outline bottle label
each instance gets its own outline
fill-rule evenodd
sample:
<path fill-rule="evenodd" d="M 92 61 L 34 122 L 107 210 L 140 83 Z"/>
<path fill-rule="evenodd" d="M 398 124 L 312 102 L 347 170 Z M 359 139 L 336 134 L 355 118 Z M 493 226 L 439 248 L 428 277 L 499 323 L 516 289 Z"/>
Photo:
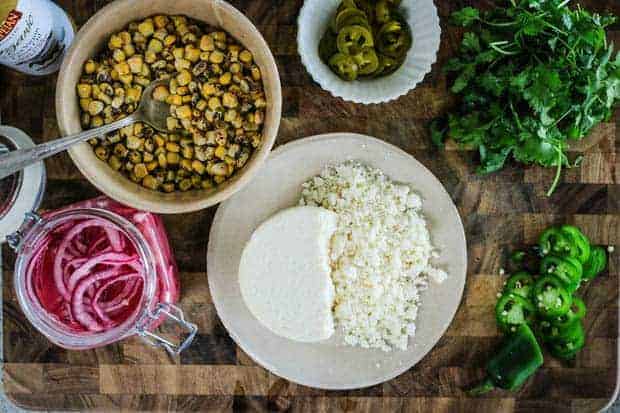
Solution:
<path fill-rule="evenodd" d="M 9 12 L 9 13 L 3 24 L 0 28 L 0 41 L 2 41 L 5 37 L 9 35 L 21 18 L 23 14 L 17 10 L 13 10 Z"/>
<path fill-rule="evenodd" d="M 20 0 L 17 5 L 16 10 L 11 11 L 0 29 L 0 63 L 7 65 L 25 73 L 34 74 L 48 74 L 57 70 L 68 45 L 67 37 L 72 37 L 72 29 L 69 23 L 68 28 L 57 18 L 60 13 L 65 14 L 58 7 L 46 0 Z"/>

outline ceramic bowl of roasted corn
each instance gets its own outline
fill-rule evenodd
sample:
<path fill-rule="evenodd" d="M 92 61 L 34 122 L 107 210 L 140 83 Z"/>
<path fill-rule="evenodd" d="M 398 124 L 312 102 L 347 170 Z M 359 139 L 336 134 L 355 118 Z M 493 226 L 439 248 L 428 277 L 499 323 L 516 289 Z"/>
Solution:
<path fill-rule="evenodd" d="M 281 116 L 281 85 L 274 57 L 259 31 L 243 14 L 222 0 L 152 0 L 148 1 L 118 0 L 100 10 L 80 30 L 61 67 L 57 85 L 56 113 L 61 133 L 67 135 L 104 125 L 124 117 L 136 110 L 143 91 L 153 80 L 166 79 L 168 83 L 155 89 L 152 97 L 170 104 L 170 113 L 166 120 L 167 131 L 158 131 L 143 123 L 137 123 L 72 148 L 69 153 L 77 167 L 95 187 L 118 201 L 139 209 L 160 213 L 181 213 L 199 210 L 217 204 L 247 185 L 265 160 L 275 141 Z"/>

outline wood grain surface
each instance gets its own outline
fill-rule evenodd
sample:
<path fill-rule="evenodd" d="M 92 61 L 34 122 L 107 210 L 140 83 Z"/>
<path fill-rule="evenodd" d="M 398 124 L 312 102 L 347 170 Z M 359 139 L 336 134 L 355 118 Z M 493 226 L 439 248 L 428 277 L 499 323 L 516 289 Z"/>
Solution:
<path fill-rule="evenodd" d="M 245 13 L 261 30 L 277 58 L 282 80 L 284 104 L 278 144 L 320 133 L 348 131 L 372 135 L 402 147 L 428 167 L 441 180 L 456 203 L 465 224 L 469 253 L 468 281 L 460 309 L 445 336 L 417 366 L 392 381 L 366 389 L 338 392 L 317 390 L 290 383 L 264 370 L 239 350 L 219 321 L 208 290 L 205 260 L 209 229 L 215 208 L 191 214 L 164 217 L 181 272 L 182 298 L 180 304 L 188 318 L 196 322 L 201 330 L 195 342 L 181 357 L 171 358 L 162 351 L 149 348 L 134 338 L 93 351 L 66 351 L 51 344 L 29 325 L 18 305 L 12 285 L 13 253 L 4 245 L 4 335 L 5 389 L 10 399 L 23 408 L 51 410 L 146 411 L 283 411 L 312 412 L 355 411 L 460 412 L 596 411 L 606 405 L 615 392 L 618 369 L 618 301 L 620 254 L 612 256 L 608 272 L 586 286 L 583 293 L 589 311 L 586 319 L 587 345 L 573 364 L 565 366 L 549 356 L 540 372 L 517 393 L 496 391 L 477 399 L 467 398 L 462 391 L 485 375 L 481 367 L 500 340 L 493 314 L 495 295 L 503 283 L 499 271 L 513 248 L 532 243 L 540 230 L 550 223 L 568 222 L 580 225 L 595 243 L 620 245 L 620 160 L 617 156 L 620 114 L 594 130 L 582 167 L 567 171 L 559 188 L 551 198 L 544 196 L 554 171 L 510 166 L 498 174 L 482 178 L 475 175 L 471 162 L 476 154 L 432 148 L 426 127 L 429 120 L 445 112 L 454 104 L 440 67 L 453 54 L 462 33 L 446 24 L 449 13 L 463 6 L 493 3 L 477 1 L 436 0 L 442 23 L 441 51 L 432 71 L 416 89 L 393 103 L 365 107 L 338 100 L 312 82 L 296 53 L 296 19 L 303 0 L 233 0 L 233 4 Z M 0 69 L 0 102 L 3 123 L 20 127 L 40 143 L 58 136 L 54 110 L 54 77 L 35 78 Z M 65 153 L 47 161 L 49 181 L 43 208 L 51 209 L 97 195 L 97 191 L 82 177 Z M 108 0 L 58 0 L 80 26 Z M 619 0 L 581 0 L 583 6 L 620 15 Z M 609 35 L 620 45 L 620 24 Z"/>

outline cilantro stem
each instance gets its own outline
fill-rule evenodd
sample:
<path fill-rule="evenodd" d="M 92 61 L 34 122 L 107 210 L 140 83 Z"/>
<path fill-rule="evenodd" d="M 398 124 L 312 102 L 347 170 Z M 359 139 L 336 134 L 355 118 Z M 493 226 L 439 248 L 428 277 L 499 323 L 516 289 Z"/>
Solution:
<path fill-rule="evenodd" d="M 571 0 L 566 0 L 561 3 L 557 5 L 557 9 L 560 9 L 567 5 Z"/>
<path fill-rule="evenodd" d="M 569 44 L 560 37 L 556 37 L 557 41 L 558 41 L 564 45 L 569 51 L 569 54 L 574 54 L 574 50 L 569 46 Z"/>
<path fill-rule="evenodd" d="M 568 36 L 568 34 L 564 31 L 560 29 L 554 25 L 549 23 L 550 22 L 543 21 L 544 25 L 548 27 L 565 36 Z"/>
<path fill-rule="evenodd" d="M 550 197 L 552 195 L 556 188 L 559 183 L 561 175 L 562 167 L 562 156 L 563 154 L 561 149 L 557 147 L 558 157 L 558 163 L 555 177 L 553 182 L 546 194 L 547 197 Z"/>
<path fill-rule="evenodd" d="M 553 126 L 557 126 L 562 120 L 572 112 L 574 108 L 571 107 L 559 118 L 554 122 Z"/>
<path fill-rule="evenodd" d="M 519 23 L 520 22 L 514 21 L 499 23 L 493 22 L 485 20 L 481 20 L 484 24 L 495 27 L 507 27 L 515 25 Z"/>
<path fill-rule="evenodd" d="M 516 111 L 513 104 L 512 99 L 510 99 L 509 105 L 515 119 L 515 121 L 519 129 L 522 129 L 522 127 L 519 116 Z"/>
<path fill-rule="evenodd" d="M 515 55 L 519 53 L 520 52 L 513 52 L 507 51 L 499 47 L 499 45 L 509 44 L 508 43 L 507 41 L 503 41 L 499 42 L 489 43 L 489 46 L 501 54 L 508 55 Z"/>

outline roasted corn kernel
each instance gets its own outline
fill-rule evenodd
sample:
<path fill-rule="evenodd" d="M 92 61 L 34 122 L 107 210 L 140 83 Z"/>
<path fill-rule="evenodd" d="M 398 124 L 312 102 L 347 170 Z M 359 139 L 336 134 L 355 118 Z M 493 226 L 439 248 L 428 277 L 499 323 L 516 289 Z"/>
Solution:
<path fill-rule="evenodd" d="M 192 189 L 209 189 L 225 180 L 246 164 L 254 149 L 261 143 L 266 104 L 266 98 L 260 82 L 262 77 L 251 53 L 223 31 L 210 32 L 207 26 L 183 16 L 156 15 L 130 24 L 125 29 L 110 36 L 107 50 L 84 64 L 82 77 L 75 88 L 81 111 L 80 122 L 83 128 L 96 127 L 115 121 L 135 111 L 145 88 L 153 81 L 159 79 L 170 79 L 169 85 L 155 88 L 152 98 L 170 104 L 170 115 L 165 122 L 170 133 L 155 133 L 152 128 L 138 122 L 100 140 L 89 140 L 97 157 L 107 162 L 111 168 L 124 174 L 131 180 L 148 188 L 165 192 L 184 191 Z"/>

